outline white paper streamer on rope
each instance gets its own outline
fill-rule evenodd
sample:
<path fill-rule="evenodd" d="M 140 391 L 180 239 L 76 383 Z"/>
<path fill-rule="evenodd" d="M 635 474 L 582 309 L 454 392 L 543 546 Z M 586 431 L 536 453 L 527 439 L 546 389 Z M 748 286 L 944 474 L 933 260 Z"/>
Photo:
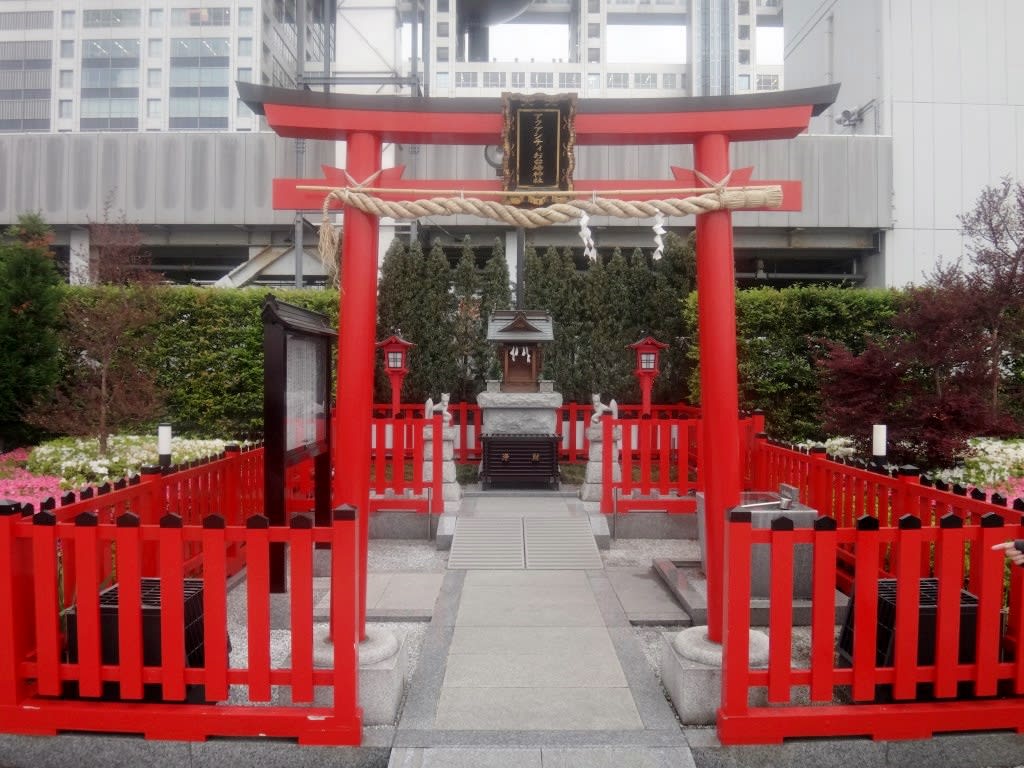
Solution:
<path fill-rule="evenodd" d="M 597 254 L 591 231 L 588 226 L 589 218 L 586 212 L 583 212 L 579 219 L 579 227 L 580 225 L 579 235 L 584 245 L 585 255 L 590 260 L 596 260 Z"/>
<path fill-rule="evenodd" d="M 664 220 L 664 216 L 659 212 L 655 218 L 653 229 L 655 235 L 654 240 L 656 247 L 652 259 L 656 261 L 661 259 L 664 251 L 664 246 L 663 235 L 667 233 L 663 226 Z"/>

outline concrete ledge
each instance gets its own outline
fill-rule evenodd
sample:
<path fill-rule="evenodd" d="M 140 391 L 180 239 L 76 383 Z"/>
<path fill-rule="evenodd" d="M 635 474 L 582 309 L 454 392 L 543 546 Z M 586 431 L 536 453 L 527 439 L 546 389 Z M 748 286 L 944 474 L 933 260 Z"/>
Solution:
<path fill-rule="evenodd" d="M 437 520 L 435 539 L 436 548 L 439 550 L 450 550 L 455 531 L 458 518 L 457 514 L 451 514 L 446 511 Z"/>
<path fill-rule="evenodd" d="M 601 550 L 608 550 L 610 547 L 610 541 L 611 537 L 607 521 L 603 515 L 598 514 L 596 515 L 588 515 L 589 520 L 597 547 Z"/>
<path fill-rule="evenodd" d="M 369 537 L 379 539 L 429 539 L 436 521 L 436 515 L 432 521 L 427 514 L 407 511 L 377 511 L 370 516 Z"/>
<path fill-rule="evenodd" d="M 613 516 L 614 520 L 609 519 L 609 525 L 615 538 L 662 539 L 668 538 L 695 539 L 697 535 L 697 525 L 696 516 L 692 514 L 671 514 L 664 512 L 648 512 L 636 511 Z"/>

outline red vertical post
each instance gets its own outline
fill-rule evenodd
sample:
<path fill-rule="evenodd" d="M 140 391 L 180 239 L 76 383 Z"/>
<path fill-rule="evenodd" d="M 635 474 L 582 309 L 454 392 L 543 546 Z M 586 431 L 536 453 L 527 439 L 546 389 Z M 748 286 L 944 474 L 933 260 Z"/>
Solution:
<path fill-rule="evenodd" d="M 810 498 L 806 503 L 817 510 L 820 516 L 834 516 L 834 511 L 828 469 L 828 458 L 825 448 L 815 447 L 810 449 Z"/>
<path fill-rule="evenodd" d="M 722 642 L 722 592 L 724 520 L 727 510 L 739 503 L 741 487 L 739 452 L 738 395 L 735 307 L 735 281 L 731 214 L 727 209 L 699 215 L 696 220 L 699 343 L 705 461 L 705 540 L 707 549 L 708 639 L 714 642 Z M 715 182 L 723 182 L 729 173 L 729 141 L 726 135 L 713 133 L 700 135 L 694 143 L 695 170 Z"/>
<path fill-rule="evenodd" d="M 610 514 L 613 510 L 614 453 L 612 420 L 606 415 L 601 419 L 602 439 L 602 494 L 601 513 Z"/>
<path fill-rule="evenodd" d="M 31 574 L 31 560 L 25 540 L 19 540 L 16 534 L 16 527 L 20 521 L 20 515 L 16 505 L 0 505 L 0 706 L 18 705 L 28 691 L 25 680 L 20 671 L 20 664 L 29 654 L 33 638 L 34 614 L 30 584 Z"/>
<path fill-rule="evenodd" d="M 332 577 L 331 606 L 331 636 L 334 648 L 334 705 L 335 715 L 341 722 L 352 725 L 358 731 L 361 727 L 361 711 L 358 705 L 358 642 L 360 638 L 360 614 L 350 600 L 350 595 L 359 589 L 359 572 L 352 565 L 359 547 L 360 527 L 358 523 L 359 514 L 353 506 L 344 505 L 333 510 L 332 533 L 332 557 L 335 567 Z"/>
<path fill-rule="evenodd" d="M 440 414 L 435 414 L 432 418 L 432 432 L 433 438 L 432 449 L 431 506 L 434 508 L 427 511 L 432 514 L 436 509 L 438 516 L 444 512 L 443 477 L 443 450 L 444 436 L 443 431 L 444 427 L 443 418 Z"/>
<path fill-rule="evenodd" d="M 337 377 L 337 411 L 335 420 L 334 461 L 334 505 L 349 505 L 364 511 L 358 522 L 359 560 L 359 636 L 365 638 L 366 583 L 368 536 L 369 485 L 376 325 L 377 258 L 379 233 L 377 217 L 348 206 L 344 212 L 344 233 L 342 253 Z M 378 135 L 364 132 L 351 132 L 347 138 L 347 173 L 358 183 L 368 181 L 381 167 L 381 141 Z"/>

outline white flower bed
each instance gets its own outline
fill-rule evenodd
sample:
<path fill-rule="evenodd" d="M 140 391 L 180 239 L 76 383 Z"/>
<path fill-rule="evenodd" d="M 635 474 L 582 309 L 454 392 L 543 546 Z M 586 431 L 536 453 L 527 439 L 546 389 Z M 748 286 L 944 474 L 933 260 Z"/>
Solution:
<path fill-rule="evenodd" d="M 28 471 L 40 475 L 54 475 L 62 478 L 62 487 L 69 489 L 112 481 L 139 473 L 142 466 L 158 464 L 156 436 L 119 435 L 110 437 L 107 457 L 99 457 L 98 439 L 92 438 L 63 438 L 46 442 L 31 450 L 27 464 Z M 187 439 L 175 437 L 172 441 L 172 461 L 177 464 L 216 455 L 223 451 L 227 441 L 211 439 Z"/>
<path fill-rule="evenodd" d="M 957 483 L 979 487 L 985 489 L 1016 488 L 1024 475 L 1024 439 L 972 438 L 969 442 L 970 449 L 962 466 L 934 473 L 939 478 L 949 483 Z"/>

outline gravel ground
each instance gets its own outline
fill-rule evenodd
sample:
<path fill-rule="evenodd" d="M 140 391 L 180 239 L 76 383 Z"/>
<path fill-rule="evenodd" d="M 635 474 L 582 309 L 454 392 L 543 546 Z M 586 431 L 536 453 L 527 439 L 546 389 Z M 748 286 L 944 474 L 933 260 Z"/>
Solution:
<path fill-rule="evenodd" d="M 620 538 L 612 540 L 609 550 L 601 550 L 601 556 L 605 567 L 649 567 L 655 558 L 665 558 L 675 560 L 699 560 L 699 549 L 696 540 L 680 539 L 626 539 Z"/>
<path fill-rule="evenodd" d="M 368 570 L 372 572 L 439 572 L 446 571 L 449 552 L 436 549 L 434 542 L 425 540 L 371 539 L 369 543 L 368 558 Z"/>

